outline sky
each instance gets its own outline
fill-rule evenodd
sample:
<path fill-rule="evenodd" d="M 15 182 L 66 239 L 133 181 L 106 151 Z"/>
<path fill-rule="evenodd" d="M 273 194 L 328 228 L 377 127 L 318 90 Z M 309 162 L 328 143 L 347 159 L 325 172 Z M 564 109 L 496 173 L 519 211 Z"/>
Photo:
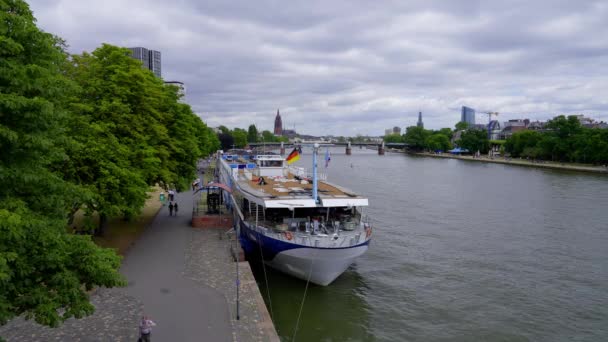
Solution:
<path fill-rule="evenodd" d="M 163 78 L 167 81 L 182 81 L 186 87 L 186 101 L 208 125 L 246 128 L 253 123 L 260 130 L 272 130 L 276 113 L 279 108 L 285 128 L 312 135 L 383 135 L 386 128 L 414 126 L 421 110 L 426 129 L 453 127 L 460 119 L 460 107 L 466 105 L 480 112 L 496 111 L 500 121 L 522 118 L 545 120 L 559 114 L 584 114 L 597 120 L 608 120 L 608 1 L 534 0 L 466 1 L 406 0 L 393 1 L 325 0 L 292 1 L 158 0 L 31 0 L 30 5 L 41 29 L 66 39 L 71 53 L 90 52 L 104 43 L 127 47 L 138 46 L 161 51 Z M 476 122 L 487 123 L 487 115 L 477 114 Z"/>

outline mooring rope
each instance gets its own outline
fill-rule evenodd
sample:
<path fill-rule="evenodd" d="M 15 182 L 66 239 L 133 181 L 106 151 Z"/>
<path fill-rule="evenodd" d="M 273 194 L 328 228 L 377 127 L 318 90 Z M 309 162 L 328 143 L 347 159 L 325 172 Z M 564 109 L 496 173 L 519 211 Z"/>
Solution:
<path fill-rule="evenodd" d="M 298 330 L 301 316 L 305 300 L 307 294 L 307 290 L 310 282 L 314 260 L 316 253 L 314 253 L 313 258 L 312 256 L 311 263 L 309 273 L 306 284 L 303 297 L 300 308 L 297 320 L 292 339 L 292 342 L 295 342 L 296 335 Z"/>
<path fill-rule="evenodd" d="M 261 259 L 266 286 L 267 293 L 270 309 L 271 320 L 275 319 L 274 318 L 273 311 L 272 302 L 269 289 L 269 285 L 267 275 L 262 249 L 260 241 L 258 241 L 258 245 L 260 250 Z M 257 202 L 256 205 L 256 218 L 255 229 L 258 234 L 262 234 L 258 231 L 258 216 L 259 210 Z"/>

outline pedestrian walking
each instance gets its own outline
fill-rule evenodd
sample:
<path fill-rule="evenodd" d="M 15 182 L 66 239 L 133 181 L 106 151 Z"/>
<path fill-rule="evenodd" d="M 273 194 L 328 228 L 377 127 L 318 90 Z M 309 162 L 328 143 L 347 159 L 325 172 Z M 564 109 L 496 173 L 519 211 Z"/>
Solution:
<path fill-rule="evenodd" d="M 175 216 L 177 216 L 178 210 L 178 206 L 177 201 L 174 205 L 174 208 Z"/>
<path fill-rule="evenodd" d="M 174 205 L 172 202 L 170 202 L 169 207 L 170 216 L 172 216 L 173 215 Z"/>
<path fill-rule="evenodd" d="M 156 323 L 151 320 L 148 316 L 143 316 L 141 321 L 139 325 L 140 333 L 139 342 L 150 342 L 151 340 L 151 333 L 152 327 L 156 326 Z"/>
<path fill-rule="evenodd" d="M 169 199 L 170 201 L 174 201 L 174 192 L 171 188 L 170 190 L 168 190 Z"/>

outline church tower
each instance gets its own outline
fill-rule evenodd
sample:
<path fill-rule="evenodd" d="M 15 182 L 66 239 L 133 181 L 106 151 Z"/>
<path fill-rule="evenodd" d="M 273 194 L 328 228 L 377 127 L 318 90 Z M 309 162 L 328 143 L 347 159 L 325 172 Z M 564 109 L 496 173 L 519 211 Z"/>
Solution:
<path fill-rule="evenodd" d="M 422 119 L 422 114 L 420 111 L 419 114 L 418 119 L 417 126 L 422 128 L 424 127 Z"/>
<path fill-rule="evenodd" d="M 283 125 L 282 124 L 282 120 L 278 108 L 277 110 L 277 114 L 275 118 L 274 129 L 274 135 L 277 136 L 282 136 L 282 129 Z"/>

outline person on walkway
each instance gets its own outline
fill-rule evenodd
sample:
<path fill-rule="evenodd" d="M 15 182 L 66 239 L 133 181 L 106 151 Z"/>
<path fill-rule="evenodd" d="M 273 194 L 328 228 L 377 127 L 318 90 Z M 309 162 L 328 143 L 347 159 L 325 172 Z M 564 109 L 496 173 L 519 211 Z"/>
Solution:
<path fill-rule="evenodd" d="M 151 340 L 151 333 L 152 327 L 156 326 L 155 322 L 154 322 L 147 316 L 143 316 L 141 321 L 139 325 L 140 332 L 140 336 L 139 341 L 144 342 L 150 342 Z"/>
<path fill-rule="evenodd" d="M 173 215 L 174 205 L 171 201 L 169 205 L 169 211 L 171 217 Z"/>
<path fill-rule="evenodd" d="M 172 208 L 174 208 L 175 216 L 177 216 L 178 210 L 178 205 L 177 203 L 178 202 L 174 203 L 174 207 Z"/>
<path fill-rule="evenodd" d="M 174 201 L 174 194 L 175 194 L 173 190 L 171 188 L 169 191 L 168 189 L 169 199 L 170 201 Z"/>

